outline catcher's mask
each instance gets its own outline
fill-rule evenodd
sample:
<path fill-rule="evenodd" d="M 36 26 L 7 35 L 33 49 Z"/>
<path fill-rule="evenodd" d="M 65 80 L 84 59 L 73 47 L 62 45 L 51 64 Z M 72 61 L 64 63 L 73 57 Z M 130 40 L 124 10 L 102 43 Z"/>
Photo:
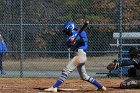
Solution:
<path fill-rule="evenodd" d="M 134 47 L 132 47 L 131 49 L 130 47 L 129 54 L 131 58 L 135 57 L 138 53 L 138 48 Z"/>

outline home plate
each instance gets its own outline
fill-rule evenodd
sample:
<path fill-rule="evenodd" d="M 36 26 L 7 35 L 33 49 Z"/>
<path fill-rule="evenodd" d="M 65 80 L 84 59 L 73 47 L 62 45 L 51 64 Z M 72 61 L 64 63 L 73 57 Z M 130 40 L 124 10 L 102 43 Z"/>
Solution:
<path fill-rule="evenodd" d="M 63 88 L 58 88 L 58 92 L 63 91 L 76 91 L 80 89 L 75 89 Z M 46 92 L 36 92 L 39 93 L 48 93 Z"/>
<path fill-rule="evenodd" d="M 59 88 L 58 91 L 76 91 L 80 89 L 71 89 L 67 88 L 69 89 L 63 88 Z"/>

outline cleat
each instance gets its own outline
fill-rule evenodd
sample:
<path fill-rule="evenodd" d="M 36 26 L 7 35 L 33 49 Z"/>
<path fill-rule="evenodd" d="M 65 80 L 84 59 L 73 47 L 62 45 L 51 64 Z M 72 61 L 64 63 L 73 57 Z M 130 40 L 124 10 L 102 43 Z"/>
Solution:
<path fill-rule="evenodd" d="M 98 87 L 97 91 L 105 91 L 106 89 L 107 88 L 103 86 L 100 90 Z"/>
<path fill-rule="evenodd" d="M 44 89 L 44 91 L 51 92 L 57 92 L 57 88 L 56 88 L 50 87 L 52 88 Z"/>

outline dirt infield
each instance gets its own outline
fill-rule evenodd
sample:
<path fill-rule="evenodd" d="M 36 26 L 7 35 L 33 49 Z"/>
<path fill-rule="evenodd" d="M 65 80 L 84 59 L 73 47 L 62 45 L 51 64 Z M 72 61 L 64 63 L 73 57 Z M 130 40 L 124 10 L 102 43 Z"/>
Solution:
<path fill-rule="evenodd" d="M 119 86 L 120 82 L 124 80 L 123 79 L 115 78 L 104 78 L 100 79 L 96 79 L 107 87 L 107 91 L 96 91 L 96 87 L 95 87 L 89 83 L 85 81 L 83 81 L 79 79 L 69 79 L 65 81 L 59 89 L 59 93 L 139 93 L 140 91 L 140 89 L 120 89 Z M 54 78 L 0 78 L 0 93 L 47 93 L 49 92 L 44 92 L 43 89 L 46 88 L 51 87 L 51 85 L 57 80 Z M 76 89 L 77 90 L 72 90 L 72 89 Z"/>

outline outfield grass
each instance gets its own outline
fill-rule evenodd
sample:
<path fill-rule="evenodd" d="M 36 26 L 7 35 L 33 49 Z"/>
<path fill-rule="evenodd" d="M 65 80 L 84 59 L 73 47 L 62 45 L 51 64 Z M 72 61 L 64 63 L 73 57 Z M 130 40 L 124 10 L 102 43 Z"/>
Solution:
<path fill-rule="evenodd" d="M 23 70 L 28 71 L 36 71 L 34 70 L 38 71 L 57 70 L 62 70 L 68 63 L 68 58 L 50 58 L 52 57 L 47 58 L 43 58 L 39 57 L 41 58 L 29 58 L 24 60 L 22 64 L 23 68 Z M 86 69 L 92 71 L 107 71 L 106 66 L 111 62 L 113 62 L 111 61 L 117 57 L 115 56 L 103 56 L 101 57 L 88 57 L 88 60 L 86 64 Z M 8 71 L 14 71 L 18 70 L 19 72 L 20 68 L 20 60 L 11 59 L 11 61 L 9 58 L 8 60 L 4 60 L 3 65 L 4 65 L 4 69 Z"/>

